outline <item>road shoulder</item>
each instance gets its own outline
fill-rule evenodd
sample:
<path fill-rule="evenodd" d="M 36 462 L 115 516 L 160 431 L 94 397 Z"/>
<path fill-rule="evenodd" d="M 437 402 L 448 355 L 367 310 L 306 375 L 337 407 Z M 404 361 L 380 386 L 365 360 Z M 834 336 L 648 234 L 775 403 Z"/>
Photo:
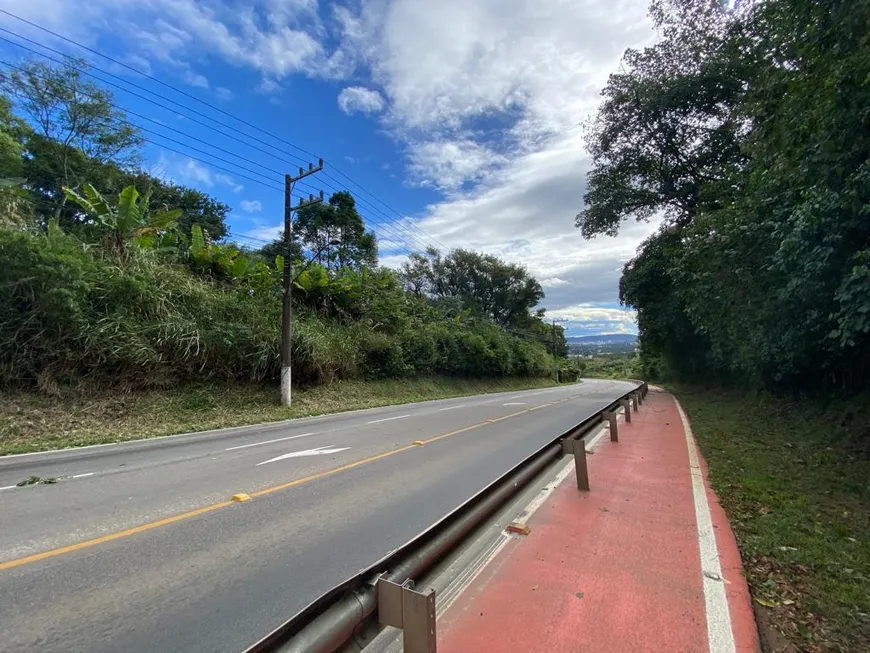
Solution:
<path fill-rule="evenodd" d="M 602 441 L 588 461 L 592 491 L 579 493 L 570 476 L 530 520 L 531 533 L 514 538 L 439 621 L 439 652 L 522 650 L 527 651 L 708 651 L 718 653 L 759 651 L 757 631 L 735 541 L 724 514 L 706 480 L 706 471 L 688 426 L 674 397 L 663 392 L 651 392 L 631 423 L 620 425 L 620 442 Z"/>

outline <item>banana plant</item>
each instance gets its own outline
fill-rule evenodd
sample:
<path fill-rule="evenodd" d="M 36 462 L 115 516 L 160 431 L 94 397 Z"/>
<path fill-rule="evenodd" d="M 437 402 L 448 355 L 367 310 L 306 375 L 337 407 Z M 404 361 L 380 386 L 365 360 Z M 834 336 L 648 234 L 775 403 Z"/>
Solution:
<path fill-rule="evenodd" d="M 244 278 L 250 268 L 250 261 L 237 248 L 227 245 L 222 245 L 209 242 L 206 232 L 198 225 L 193 225 L 191 229 L 190 254 L 194 262 L 200 266 L 213 268 L 233 278 L 238 279 Z"/>
<path fill-rule="evenodd" d="M 126 186 L 119 194 L 117 206 L 113 206 L 90 184 L 85 184 L 82 195 L 71 189 L 64 186 L 63 190 L 68 200 L 77 204 L 99 224 L 106 228 L 106 244 L 111 251 L 121 252 L 129 241 L 143 248 L 155 248 L 169 244 L 167 240 L 173 240 L 177 227 L 177 219 L 183 214 L 181 209 L 160 209 L 153 212 L 149 208 L 151 191 L 142 196 L 133 185 Z"/>

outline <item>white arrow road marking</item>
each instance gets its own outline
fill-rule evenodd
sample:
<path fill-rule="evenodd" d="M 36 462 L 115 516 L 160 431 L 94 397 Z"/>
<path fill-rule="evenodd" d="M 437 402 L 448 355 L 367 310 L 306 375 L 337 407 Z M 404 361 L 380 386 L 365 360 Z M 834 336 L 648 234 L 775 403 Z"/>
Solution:
<path fill-rule="evenodd" d="M 503 406 L 511 406 L 526 405 L 525 402 L 507 402 L 509 403 L 504 403 Z"/>
<path fill-rule="evenodd" d="M 335 448 L 330 448 L 331 444 L 325 446 L 303 451 L 293 452 L 279 456 L 257 464 L 257 466 L 290 458 L 331 454 L 340 452 L 349 449 L 349 447 Z"/>

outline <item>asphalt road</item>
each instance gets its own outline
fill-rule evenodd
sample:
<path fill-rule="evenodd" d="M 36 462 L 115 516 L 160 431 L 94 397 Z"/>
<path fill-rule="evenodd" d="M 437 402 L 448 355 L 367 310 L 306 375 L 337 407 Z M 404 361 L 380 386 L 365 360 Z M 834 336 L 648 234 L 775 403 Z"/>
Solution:
<path fill-rule="evenodd" d="M 0 458 L 0 651 L 81 652 L 237 652 L 247 647 L 330 588 L 414 537 L 538 448 L 634 386 L 623 382 L 588 380 L 579 385 L 418 403 L 286 422 L 97 447 Z M 53 485 L 14 486 L 31 476 L 59 479 Z M 229 498 L 243 492 L 252 499 L 237 503 Z"/>

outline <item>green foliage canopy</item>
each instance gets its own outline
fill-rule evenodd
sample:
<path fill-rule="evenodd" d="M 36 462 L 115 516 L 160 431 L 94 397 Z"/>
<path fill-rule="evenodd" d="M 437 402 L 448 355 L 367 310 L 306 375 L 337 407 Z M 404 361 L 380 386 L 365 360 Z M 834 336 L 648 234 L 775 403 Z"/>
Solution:
<path fill-rule="evenodd" d="M 870 379 L 870 103 L 870 1 L 765 0 L 731 9 L 719 2 L 654 2 L 653 13 L 663 35 L 662 42 L 640 52 L 626 52 L 623 72 L 611 77 L 589 139 L 594 158 L 585 207 L 576 222 L 586 236 L 616 233 L 625 219 L 662 213 L 667 217 L 660 232 L 647 241 L 623 272 L 621 299 L 638 310 L 641 349 L 648 368 L 665 375 L 731 379 L 799 391 L 830 387 L 858 389 Z"/>

